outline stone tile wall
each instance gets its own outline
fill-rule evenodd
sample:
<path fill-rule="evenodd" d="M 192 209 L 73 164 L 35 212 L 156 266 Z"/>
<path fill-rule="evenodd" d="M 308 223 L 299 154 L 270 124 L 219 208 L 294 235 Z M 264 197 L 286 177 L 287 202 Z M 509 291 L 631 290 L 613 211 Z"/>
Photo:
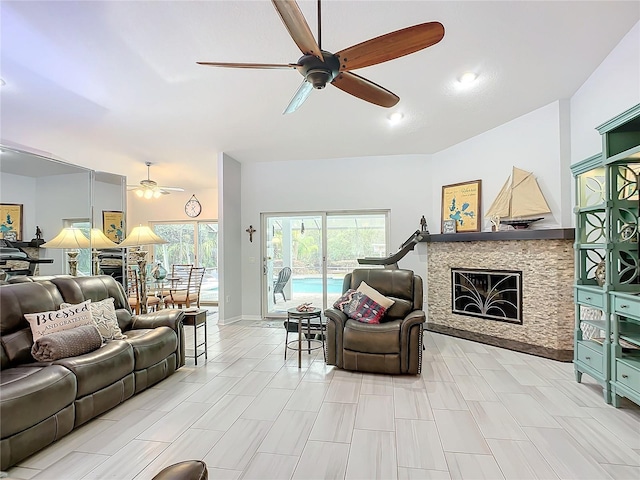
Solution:
<path fill-rule="evenodd" d="M 428 243 L 427 289 L 428 295 L 428 315 L 427 326 L 429 330 L 437 331 L 560 360 L 571 360 L 573 348 L 574 313 L 573 294 L 574 272 L 574 253 L 572 240 L 515 240 L 509 241 L 438 242 Z M 514 324 L 452 313 L 451 268 L 522 270 L 523 300 L 522 305 L 523 325 Z"/>

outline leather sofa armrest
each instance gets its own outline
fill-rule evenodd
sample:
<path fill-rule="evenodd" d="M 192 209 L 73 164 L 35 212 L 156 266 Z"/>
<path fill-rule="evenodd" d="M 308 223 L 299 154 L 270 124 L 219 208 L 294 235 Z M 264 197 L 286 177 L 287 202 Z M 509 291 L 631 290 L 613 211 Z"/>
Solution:
<path fill-rule="evenodd" d="M 161 326 L 167 326 L 176 331 L 181 327 L 184 318 L 184 314 L 181 310 L 175 309 L 164 309 L 156 312 L 152 312 L 145 314 L 134 315 L 132 318 L 132 324 L 131 329 L 140 329 L 155 328 Z"/>
<path fill-rule="evenodd" d="M 162 326 L 167 326 L 176 332 L 178 342 L 177 361 L 177 368 L 185 365 L 185 342 L 183 325 L 184 315 L 183 311 L 178 309 L 164 309 L 158 311 L 145 314 L 135 315 L 132 318 L 132 322 L 131 329 L 150 329 Z"/>
<path fill-rule="evenodd" d="M 401 338 L 406 338 L 411 328 L 416 325 L 422 323 L 426 322 L 426 315 L 424 311 L 420 310 L 416 310 L 409 313 L 401 323 Z"/>
<path fill-rule="evenodd" d="M 411 374 L 419 374 L 421 370 L 422 354 L 422 335 L 423 325 L 426 320 L 426 315 L 424 311 L 420 310 L 414 310 L 402 321 L 400 334 L 401 350 L 401 371 Z"/>
<path fill-rule="evenodd" d="M 334 308 L 330 308 L 324 311 L 327 327 L 326 343 L 327 353 L 326 361 L 328 365 L 335 365 L 342 369 L 343 363 L 343 331 L 348 318 L 342 311 Z"/>

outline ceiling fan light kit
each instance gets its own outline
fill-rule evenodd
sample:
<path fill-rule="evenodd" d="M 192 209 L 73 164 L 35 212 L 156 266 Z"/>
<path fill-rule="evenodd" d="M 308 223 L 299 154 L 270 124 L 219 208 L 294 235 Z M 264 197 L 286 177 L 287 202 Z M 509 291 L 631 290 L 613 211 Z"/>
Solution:
<path fill-rule="evenodd" d="M 181 192 L 185 190 L 181 187 L 159 186 L 155 181 L 150 179 L 150 170 L 151 162 L 145 162 L 147 169 L 147 179 L 141 180 L 139 185 L 128 185 L 128 189 L 133 191 L 137 197 L 146 199 L 159 198 L 163 195 L 168 194 L 172 191 L 177 191 Z"/>
<path fill-rule="evenodd" d="M 220 62 L 196 62 L 201 65 L 229 68 L 282 69 L 297 69 L 304 79 L 283 113 L 291 113 L 297 110 L 308 97 L 313 89 L 323 89 L 328 82 L 347 93 L 370 103 L 387 108 L 394 106 L 400 101 L 399 97 L 387 89 L 351 72 L 357 69 L 378 64 L 416 52 L 440 42 L 444 36 L 444 26 L 438 22 L 423 23 L 392 32 L 366 41 L 335 53 L 336 54 L 321 49 L 321 0 L 317 1 L 318 37 L 316 41 L 298 5 L 295 0 L 271 0 L 287 31 L 303 54 L 295 64 L 224 63 Z"/>

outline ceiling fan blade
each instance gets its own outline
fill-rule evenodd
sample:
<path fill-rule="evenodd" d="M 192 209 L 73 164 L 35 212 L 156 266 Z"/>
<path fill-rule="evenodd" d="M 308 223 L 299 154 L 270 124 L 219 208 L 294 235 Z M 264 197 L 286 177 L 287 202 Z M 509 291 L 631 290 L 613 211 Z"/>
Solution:
<path fill-rule="evenodd" d="M 305 54 L 313 55 L 324 61 L 323 55 L 298 5 L 295 0 L 271 0 L 281 18 L 290 35 L 301 51 Z"/>
<path fill-rule="evenodd" d="M 412 26 L 380 36 L 350 47 L 336 53 L 340 60 L 340 71 L 345 71 L 357 69 L 381 63 L 410 54 L 438 43 L 444 36 L 444 26 L 438 22 L 430 22 Z"/>
<path fill-rule="evenodd" d="M 371 103 L 388 108 L 397 104 L 400 100 L 398 96 L 386 89 L 366 79 L 351 72 L 341 72 L 331 83 L 338 88 L 354 96 Z"/>
<path fill-rule="evenodd" d="M 200 65 L 229 68 L 263 69 L 294 69 L 298 67 L 298 64 L 272 64 L 250 63 L 236 63 L 214 62 L 195 62 Z"/>
<path fill-rule="evenodd" d="M 184 192 L 185 190 L 185 189 L 180 187 L 162 186 L 158 186 L 157 188 L 161 190 L 172 191 L 180 192 Z"/>
<path fill-rule="evenodd" d="M 304 80 L 294 95 L 286 108 L 283 112 L 283 114 L 287 114 L 295 112 L 305 101 L 308 97 L 313 89 L 312 84 Z"/>

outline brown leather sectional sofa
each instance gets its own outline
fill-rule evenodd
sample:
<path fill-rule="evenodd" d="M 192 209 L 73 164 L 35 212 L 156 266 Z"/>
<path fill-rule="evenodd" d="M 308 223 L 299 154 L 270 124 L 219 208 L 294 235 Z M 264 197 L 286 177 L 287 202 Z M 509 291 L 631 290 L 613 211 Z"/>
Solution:
<path fill-rule="evenodd" d="M 62 437 L 80 425 L 125 401 L 132 396 L 169 376 L 184 364 L 183 312 L 172 309 L 136 316 L 132 314 L 122 286 L 109 276 L 80 277 L 61 276 L 36 278 L 26 282 L 0 286 L 0 351 L 1 359 L 0 382 L 0 470 L 4 470 Z M 88 300 L 98 301 L 114 297 L 119 326 L 127 338 L 123 340 L 111 340 L 97 350 L 79 356 L 43 363 L 35 361 L 31 354 L 32 338 L 31 329 L 23 314 L 57 310 L 63 302 L 75 304 Z"/>

